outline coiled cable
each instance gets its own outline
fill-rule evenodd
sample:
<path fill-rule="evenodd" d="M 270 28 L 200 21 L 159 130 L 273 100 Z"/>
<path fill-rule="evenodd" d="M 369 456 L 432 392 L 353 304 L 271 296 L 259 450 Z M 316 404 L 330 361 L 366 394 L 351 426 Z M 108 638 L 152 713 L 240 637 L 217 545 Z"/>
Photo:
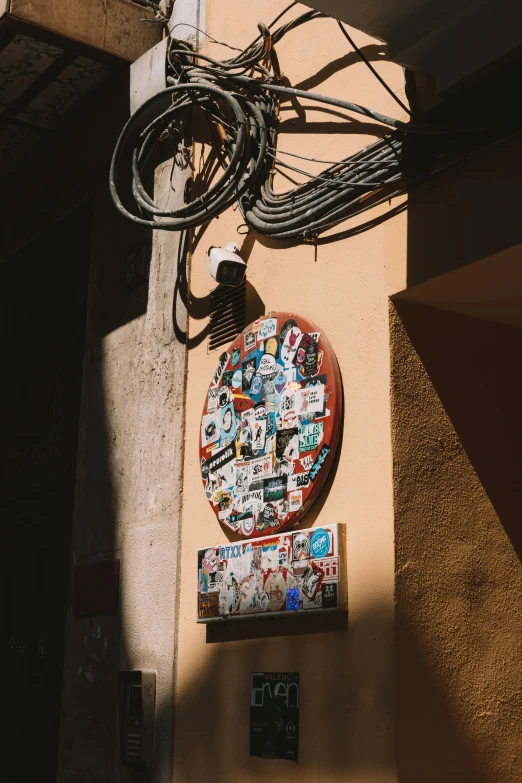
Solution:
<path fill-rule="evenodd" d="M 167 49 L 168 86 L 143 104 L 127 122 L 116 144 L 110 169 L 110 191 L 117 209 L 132 221 L 156 229 L 182 231 L 204 225 L 237 202 L 247 227 L 274 240 L 310 241 L 376 202 L 405 191 L 410 173 L 405 161 L 404 144 L 408 136 L 454 132 L 448 129 L 401 121 L 354 103 L 290 87 L 284 84 L 274 46 L 286 35 L 304 24 L 326 16 L 318 11 L 308 11 L 272 31 L 273 25 L 296 3 L 291 3 L 269 27 L 259 23 L 259 35 L 250 45 L 230 59 L 220 60 L 195 52 L 185 43 L 171 38 Z M 308 99 L 366 117 L 388 129 L 383 137 L 351 156 L 329 164 L 319 175 L 312 175 L 280 158 L 286 152 L 277 150 L 280 97 L 286 95 Z M 203 114 L 208 124 L 221 170 L 205 192 L 175 208 L 159 208 L 143 184 L 145 166 L 157 144 L 168 138 L 179 146 L 191 112 Z M 130 143 L 132 147 L 132 194 L 136 209 L 124 206 L 119 196 L 117 183 L 123 152 Z M 274 191 L 274 176 L 281 168 L 303 175 L 308 179 L 285 192 Z M 156 107 L 158 113 L 150 123 L 146 121 Z M 169 97 L 172 104 L 165 109 L 164 104 Z M 341 31 L 351 40 L 341 24 Z"/>

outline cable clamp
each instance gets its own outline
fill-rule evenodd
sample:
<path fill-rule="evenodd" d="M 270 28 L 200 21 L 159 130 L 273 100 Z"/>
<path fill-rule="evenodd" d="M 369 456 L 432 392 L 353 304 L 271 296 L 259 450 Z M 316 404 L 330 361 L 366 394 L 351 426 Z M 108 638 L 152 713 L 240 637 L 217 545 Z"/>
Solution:
<path fill-rule="evenodd" d="M 269 34 L 264 36 L 264 44 L 262 64 L 265 68 L 270 68 L 271 62 L 271 52 L 273 48 L 273 39 L 271 34 Z"/>
<path fill-rule="evenodd" d="M 194 164 L 192 160 L 192 148 L 184 145 L 180 142 L 178 145 L 177 151 L 174 158 L 177 166 L 182 170 L 186 169 L 187 167 L 191 168 L 192 172 L 195 172 L 195 168 Z"/>
<path fill-rule="evenodd" d="M 273 47 L 273 39 L 271 34 L 270 34 L 264 37 L 264 49 L 263 53 L 266 59 L 267 56 L 268 57 Z"/>

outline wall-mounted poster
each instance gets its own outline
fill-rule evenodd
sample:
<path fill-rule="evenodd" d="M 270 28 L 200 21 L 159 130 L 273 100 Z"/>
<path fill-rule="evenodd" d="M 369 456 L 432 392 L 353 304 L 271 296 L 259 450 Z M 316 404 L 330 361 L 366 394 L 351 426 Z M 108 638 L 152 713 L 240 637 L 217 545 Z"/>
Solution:
<path fill-rule="evenodd" d="M 306 530 L 282 533 L 268 537 L 200 549 L 198 555 L 197 620 L 204 623 L 255 616 L 264 617 L 315 612 L 346 611 L 346 583 L 344 561 L 344 526 L 339 523 Z M 302 490 L 293 490 L 290 495 L 296 495 L 299 501 Z"/>
<path fill-rule="evenodd" d="M 323 332 L 307 318 L 295 314 L 278 312 L 266 315 L 246 328 L 219 357 L 205 400 L 201 423 L 199 444 L 202 482 L 210 505 L 223 527 L 245 537 L 253 538 L 277 532 L 298 522 L 316 498 L 332 464 L 338 438 L 342 412 L 342 390 L 338 365 L 334 353 Z"/>
<path fill-rule="evenodd" d="M 259 757 L 298 760 L 299 716 L 299 674 L 294 672 L 266 672 L 252 674 L 250 716 L 250 755 Z"/>

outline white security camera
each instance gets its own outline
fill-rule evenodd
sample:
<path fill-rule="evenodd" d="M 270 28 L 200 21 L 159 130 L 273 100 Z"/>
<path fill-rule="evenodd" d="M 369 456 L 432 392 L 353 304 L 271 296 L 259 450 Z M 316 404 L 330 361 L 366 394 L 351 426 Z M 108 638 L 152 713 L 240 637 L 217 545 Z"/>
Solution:
<path fill-rule="evenodd" d="M 246 270 L 246 263 L 240 258 L 237 245 L 233 242 L 227 244 L 224 248 L 214 247 L 210 247 L 208 251 L 208 266 L 211 276 L 219 283 L 230 286 L 239 286 L 242 282 L 244 278 Z"/>

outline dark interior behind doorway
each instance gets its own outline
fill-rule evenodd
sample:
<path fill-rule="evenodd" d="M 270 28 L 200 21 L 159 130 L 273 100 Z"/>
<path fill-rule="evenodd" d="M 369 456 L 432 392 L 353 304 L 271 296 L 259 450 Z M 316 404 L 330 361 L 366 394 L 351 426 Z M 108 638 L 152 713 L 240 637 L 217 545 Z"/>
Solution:
<path fill-rule="evenodd" d="M 1 345 L 3 370 L 0 388 L 0 526 L 2 545 L 0 549 L 0 657 L 4 679 L 3 720 L 8 721 L 0 733 L 0 783 L 25 783 L 31 780 L 55 780 L 69 577 L 77 447 L 92 219 L 90 207 L 83 205 L 1 265 L 0 312 Z"/>

